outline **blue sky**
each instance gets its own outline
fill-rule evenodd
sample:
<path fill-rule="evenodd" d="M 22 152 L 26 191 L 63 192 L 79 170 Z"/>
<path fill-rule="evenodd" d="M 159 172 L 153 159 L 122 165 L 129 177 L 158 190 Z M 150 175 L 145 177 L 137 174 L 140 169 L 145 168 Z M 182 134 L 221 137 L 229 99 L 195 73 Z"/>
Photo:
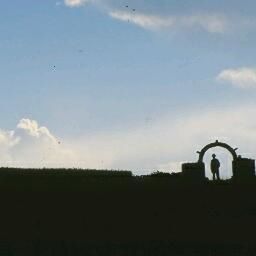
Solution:
<path fill-rule="evenodd" d="M 231 143 L 243 144 L 244 152 L 254 153 L 254 147 L 247 142 L 254 142 L 255 137 L 243 138 L 244 127 L 254 127 L 254 118 L 246 117 L 242 128 L 232 135 L 229 128 L 234 121 L 227 118 L 236 113 L 253 111 L 256 93 L 255 37 L 256 21 L 254 16 L 256 7 L 255 1 L 169 1 L 165 0 L 151 1 L 78 0 L 54 1 L 19 1 L 3 1 L 0 11 L 0 71 L 0 107 L 2 111 L 0 122 L 2 133 L 2 149 L 7 157 L 1 160 L 5 164 L 26 166 L 31 161 L 22 156 L 22 140 L 28 140 L 28 136 L 23 137 L 25 132 L 40 141 L 30 141 L 31 152 L 36 148 L 43 154 L 32 163 L 37 166 L 60 165 L 69 166 L 73 164 L 85 167 L 133 169 L 142 170 L 178 167 L 179 163 L 193 158 L 194 151 L 213 138 L 221 136 Z M 197 126 L 196 131 L 202 129 L 201 138 L 193 133 L 190 127 L 183 131 L 189 139 L 175 150 L 179 142 L 173 128 L 182 123 L 188 123 L 191 118 Z M 58 158 L 48 161 L 48 153 L 40 149 L 52 147 L 58 156 L 60 151 L 68 151 L 71 155 L 68 163 Z M 217 112 L 224 121 L 220 131 L 202 120 L 201 116 L 214 118 Z M 54 136 L 57 141 L 61 140 L 61 146 L 46 145 L 44 139 L 41 143 L 41 134 Z M 14 131 L 15 144 L 9 144 L 9 131 Z M 170 125 L 170 134 L 166 131 L 167 139 L 161 137 L 161 131 Z M 45 127 L 50 134 L 40 130 L 41 125 Z M 125 146 L 126 141 L 131 142 L 130 148 Z M 156 147 L 163 144 L 164 151 Z M 156 143 L 151 137 L 159 137 Z M 33 133 L 36 129 L 40 129 L 39 134 Z M 23 128 L 23 135 L 18 134 Z"/>

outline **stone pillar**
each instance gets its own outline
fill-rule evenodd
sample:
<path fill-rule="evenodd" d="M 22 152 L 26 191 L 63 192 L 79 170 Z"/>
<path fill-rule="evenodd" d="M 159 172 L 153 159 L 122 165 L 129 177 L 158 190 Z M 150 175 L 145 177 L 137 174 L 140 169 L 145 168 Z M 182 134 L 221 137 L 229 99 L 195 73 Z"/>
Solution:
<path fill-rule="evenodd" d="M 182 166 L 182 176 L 185 178 L 193 180 L 201 180 L 205 179 L 205 164 L 202 162 L 197 162 L 193 163 L 183 163 Z"/>
<path fill-rule="evenodd" d="M 233 173 L 233 177 L 231 177 L 238 180 L 241 179 L 249 179 L 255 177 L 255 160 L 246 158 L 239 157 L 233 161 L 232 163 Z"/>

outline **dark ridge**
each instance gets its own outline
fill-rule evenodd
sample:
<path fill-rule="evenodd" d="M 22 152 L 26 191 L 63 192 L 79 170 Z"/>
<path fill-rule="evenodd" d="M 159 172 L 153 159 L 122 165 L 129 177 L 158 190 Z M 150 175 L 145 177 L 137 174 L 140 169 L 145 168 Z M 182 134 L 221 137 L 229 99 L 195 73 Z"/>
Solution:
<path fill-rule="evenodd" d="M 72 176 L 100 176 L 105 177 L 110 176 L 125 177 L 129 177 L 133 176 L 131 171 L 111 170 L 107 170 L 85 169 L 81 169 L 75 168 L 71 169 L 57 168 L 43 168 L 39 169 L 33 168 L 11 168 L 3 167 L 1 168 L 0 169 L 0 176 L 6 176 L 10 175 L 21 176 L 38 176 L 42 175 L 51 176 L 61 176 L 65 175 Z"/>
<path fill-rule="evenodd" d="M 154 256 L 171 255 L 184 256 L 199 255 L 256 255 L 255 239 L 256 221 L 256 179 L 242 180 L 210 181 L 206 179 L 191 180 L 179 173 L 163 173 L 158 171 L 142 176 L 134 176 L 130 171 L 62 169 L 28 169 L 0 168 L 0 255 L 50 255 L 90 255 L 94 256 L 101 255 L 133 255 L 137 256 L 150 255 Z"/>

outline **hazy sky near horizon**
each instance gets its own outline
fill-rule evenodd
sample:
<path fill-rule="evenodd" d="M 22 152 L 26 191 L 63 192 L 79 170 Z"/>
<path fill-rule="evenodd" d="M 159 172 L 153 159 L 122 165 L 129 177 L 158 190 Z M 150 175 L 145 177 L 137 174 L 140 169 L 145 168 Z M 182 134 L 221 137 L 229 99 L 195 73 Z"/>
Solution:
<path fill-rule="evenodd" d="M 1 111 L 0 128 L 0 165 L 17 166 L 39 166 L 133 169 L 138 174 L 158 169 L 169 171 L 174 170 L 179 171 L 180 162 L 197 160 L 196 150 L 217 138 L 239 148 L 241 154 L 248 157 L 256 157 L 256 63 L 256 32 L 256 2 L 251 0 L 203 0 L 194 1 L 182 0 L 128 0 L 124 1 L 106 0 L 50 0 L 38 1 L 26 0 L 22 1 L 15 0 L 1 2 L 0 15 L 0 90 L 0 107 Z M 223 176 L 229 176 L 227 169 L 229 156 L 227 152 L 217 150 L 223 163 Z"/>

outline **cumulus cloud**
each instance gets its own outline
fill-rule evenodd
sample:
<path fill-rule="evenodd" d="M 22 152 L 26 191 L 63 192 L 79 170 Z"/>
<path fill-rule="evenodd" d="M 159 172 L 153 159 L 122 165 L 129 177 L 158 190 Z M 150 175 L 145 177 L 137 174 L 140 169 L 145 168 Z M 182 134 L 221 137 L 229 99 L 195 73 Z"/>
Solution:
<path fill-rule="evenodd" d="M 25 119 L 21 119 L 17 126 L 18 129 L 23 131 L 29 135 L 29 136 L 39 138 L 43 138 L 55 143 L 57 142 L 55 138 L 46 127 L 42 126 L 40 127 L 36 121 L 35 120 Z"/>
<path fill-rule="evenodd" d="M 222 15 L 212 14 L 202 14 L 182 16 L 168 16 L 152 15 L 140 13 L 136 13 L 120 11 L 113 11 L 109 13 L 110 17 L 126 22 L 130 22 L 141 27 L 145 29 L 156 30 L 170 28 L 168 29 L 177 28 L 190 28 L 197 27 L 211 33 L 221 33 L 225 32 L 228 28 L 228 24 L 227 19 Z"/>
<path fill-rule="evenodd" d="M 217 77 L 217 80 L 230 83 L 232 85 L 236 87 L 243 88 L 256 88 L 256 68 L 248 68 L 244 67 L 246 68 L 230 69 L 223 70 Z"/>
<path fill-rule="evenodd" d="M 0 159 L 3 167 L 4 166 L 31 167 L 58 167 L 66 165 L 70 160 L 74 161 L 74 158 L 72 152 L 66 148 L 63 148 L 55 137 L 46 127 L 40 126 L 38 124 L 35 120 L 25 119 L 21 119 L 14 130 L 10 131 L 0 131 L 0 150 L 1 154 Z M 65 162 L 62 161 L 66 158 Z"/>
<path fill-rule="evenodd" d="M 71 7 L 78 7 L 83 5 L 89 2 L 91 0 L 65 0 L 64 2 L 66 6 Z"/>

